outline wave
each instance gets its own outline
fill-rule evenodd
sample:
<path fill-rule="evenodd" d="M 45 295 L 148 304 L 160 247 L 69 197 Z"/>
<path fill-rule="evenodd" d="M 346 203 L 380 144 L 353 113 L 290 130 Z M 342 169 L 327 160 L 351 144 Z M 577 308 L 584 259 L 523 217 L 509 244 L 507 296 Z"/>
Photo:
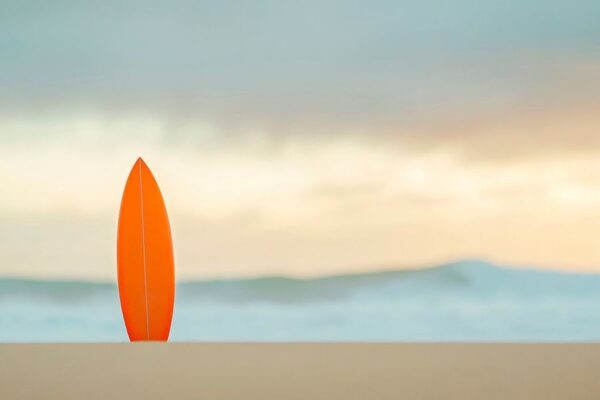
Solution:
<path fill-rule="evenodd" d="M 553 295 L 600 295 L 600 275 L 588 274 L 573 274 L 554 271 L 504 267 L 481 261 L 463 261 L 430 268 L 407 270 L 391 270 L 376 272 L 351 274 L 305 279 L 273 276 L 252 278 L 186 281 L 177 284 L 177 299 L 187 301 L 201 300 L 205 301 L 238 302 L 260 301 L 281 303 L 333 301 L 354 296 L 369 296 L 373 298 L 390 297 L 405 297 L 410 298 L 426 296 L 489 296 L 503 294 L 514 296 Z M 0 301 L 16 298 L 48 299 L 59 302 L 69 302 L 108 296 L 116 296 L 117 288 L 115 283 L 67 280 L 39 280 L 12 278 L 0 278 Z"/>
<path fill-rule="evenodd" d="M 479 261 L 464 261 L 431 268 L 415 270 L 396 270 L 305 279 L 278 277 L 189 281 L 178 283 L 171 339 L 178 341 L 480 341 L 597 341 L 600 337 L 600 275 L 570 274 L 540 270 L 503 267 Z M 122 341 L 128 339 L 119 308 L 117 285 L 109 282 L 10 279 L 0 279 L 0 342 L 21 341 Z"/>

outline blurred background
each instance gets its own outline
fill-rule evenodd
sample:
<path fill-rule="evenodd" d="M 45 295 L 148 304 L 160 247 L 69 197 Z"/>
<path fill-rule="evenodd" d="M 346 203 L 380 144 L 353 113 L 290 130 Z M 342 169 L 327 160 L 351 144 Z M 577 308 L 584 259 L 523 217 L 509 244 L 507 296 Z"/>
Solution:
<path fill-rule="evenodd" d="M 179 340 L 599 340 L 600 331 L 600 247 L 597 243 L 600 209 L 600 3 L 592 1 L 369 1 L 240 2 L 170 1 L 39 2 L 0 2 L 0 340 L 126 340 L 114 285 L 116 227 L 120 198 L 128 173 L 138 156 L 143 156 L 161 187 L 171 219 L 179 287 L 173 335 Z"/>

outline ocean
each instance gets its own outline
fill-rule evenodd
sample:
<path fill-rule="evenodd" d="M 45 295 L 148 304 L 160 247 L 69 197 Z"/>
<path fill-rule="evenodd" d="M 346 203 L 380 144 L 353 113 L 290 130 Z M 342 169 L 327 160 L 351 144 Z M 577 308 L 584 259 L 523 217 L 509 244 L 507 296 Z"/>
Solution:
<path fill-rule="evenodd" d="M 530 269 L 503 267 L 480 261 L 464 261 L 427 269 L 389 271 L 308 279 L 296 279 L 280 277 L 182 282 L 178 284 L 170 341 L 413 341 L 420 342 L 459 341 L 496 342 L 572 342 L 600 340 L 600 275 L 573 274 Z M 47 281 L 2 278 L 0 282 L 0 342 L 119 342 L 128 341 L 121 314 L 117 288 L 114 283 L 74 281 Z"/>

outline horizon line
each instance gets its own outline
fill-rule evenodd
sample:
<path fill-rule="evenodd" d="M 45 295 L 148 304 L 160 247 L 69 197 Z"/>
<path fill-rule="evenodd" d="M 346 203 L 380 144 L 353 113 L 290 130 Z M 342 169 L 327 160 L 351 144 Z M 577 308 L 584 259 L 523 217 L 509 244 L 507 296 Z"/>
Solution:
<path fill-rule="evenodd" d="M 370 276 L 391 273 L 416 272 L 446 268 L 458 265 L 466 265 L 473 264 L 483 267 L 519 271 L 526 271 L 545 272 L 572 275 L 600 275 L 600 271 L 593 271 L 571 270 L 545 266 L 535 266 L 527 264 L 509 264 L 492 261 L 486 259 L 466 258 L 436 264 L 406 267 L 383 267 L 373 270 L 353 270 L 346 273 L 336 273 L 319 275 L 301 276 L 278 274 L 243 275 L 233 276 L 219 276 L 176 279 L 176 283 L 180 284 L 210 282 L 245 281 L 272 279 L 281 279 L 293 281 L 309 281 L 347 277 Z M 0 281 L 7 281 L 11 280 L 27 282 L 84 283 L 117 285 L 116 276 L 114 280 L 77 277 L 30 277 L 19 275 L 0 275 Z"/>

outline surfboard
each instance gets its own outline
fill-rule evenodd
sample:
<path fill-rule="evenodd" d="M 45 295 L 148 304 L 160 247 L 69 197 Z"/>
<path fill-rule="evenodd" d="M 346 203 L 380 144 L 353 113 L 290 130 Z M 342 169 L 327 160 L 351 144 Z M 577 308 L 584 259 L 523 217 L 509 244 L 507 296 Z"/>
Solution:
<path fill-rule="evenodd" d="M 132 168 L 126 183 L 122 198 L 118 223 L 117 242 L 117 271 L 120 302 L 127 332 L 131 341 L 167 341 L 169 335 L 173 311 L 175 290 L 173 250 L 169 219 L 160 189 L 152 173 L 143 160 L 139 158 Z"/>

